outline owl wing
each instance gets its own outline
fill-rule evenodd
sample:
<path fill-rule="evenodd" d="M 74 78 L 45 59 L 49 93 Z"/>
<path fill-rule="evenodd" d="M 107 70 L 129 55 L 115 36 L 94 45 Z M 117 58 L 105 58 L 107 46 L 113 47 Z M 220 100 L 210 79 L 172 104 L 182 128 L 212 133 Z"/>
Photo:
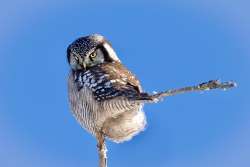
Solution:
<path fill-rule="evenodd" d="M 112 63 L 105 63 L 98 66 L 93 67 L 90 69 L 84 72 L 80 72 L 76 77 L 76 81 L 78 85 L 79 90 L 80 89 L 84 86 L 86 86 L 90 88 L 91 89 L 96 100 L 99 101 L 114 99 L 114 98 L 121 97 L 129 99 L 133 99 L 134 97 L 138 97 L 142 93 L 142 89 L 139 81 L 135 76 L 134 74 L 133 74 L 121 64 L 118 62 L 114 62 Z"/>
<path fill-rule="evenodd" d="M 100 68 L 94 69 L 92 70 L 100 70 L 100 71 L 103 75 L 104 80 L 102 84 L 103 86 L 104 84 L 104 89 L 102 89 L 96 92 L 95 95 L 99 96 L 99 98 L 104 100 L 111 99 L 119 97 L 128 98 L 128 99 L 138 95 L 142 92 L 142 89 L 139 81 L 135 76 L 134 74 L 133 74 L 121 64 L 117 62 L 113 62 L 115 63 L 109 63 L 101 65 Z"/>

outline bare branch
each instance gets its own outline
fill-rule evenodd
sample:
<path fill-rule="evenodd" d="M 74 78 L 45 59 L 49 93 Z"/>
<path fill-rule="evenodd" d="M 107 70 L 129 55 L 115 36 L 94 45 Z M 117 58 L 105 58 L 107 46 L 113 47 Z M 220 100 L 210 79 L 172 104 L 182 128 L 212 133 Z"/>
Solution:
<path fill-rule="evenodd" d="M 99 135 L 101 136 L 98 136 L 98 143 L 97 148 L 98 146 L 99 161 L 99 167 L 107 167 L 107 153 L 106 155 L 107 151 L 106 145 L 105 143 L 105 139 L 103 135 Z"/>
<path fill-rule="evenodd" d="M 231 81 L 225 82 L 221 82 L 218 80 L 213 80 L 199 84 L 195 86 L 190 86 L 177 89 L 172 89 L 162 92 L 151 95 L 147 94 L 148 93 L 143 93 L 139 96 L 132 99 L 133 101 L 146 102 L 150 103 L 155 102 L 157 102 L 164 97 L 173 96 L 179 94 L 187 93 L 191 92 L 200 91 L 206 91 L 214 89 L 221 89 L 225 90 L 236 87 L 237 86 L 235 82 Z M 107 153 L 106 155 L 107 149 L 105 143 L 105 139 L 103 134 L 99 134 L 97 137 L 98 143 L 97 148 L 98 146 L 99 162 L 99 167 L 107 167 Z"/>
<path fill-rule="evenodd" d="M 195 86 L 190 86 L 182 88 L 176 89 L 171 89 L 164 92 L 158 93 L 151 96 L 154 101 L 157 100 L 161 99 L 161 98 L 169 96 L 173 96 L 179 94 L 191 92 L 198 91 L 208 91 L 214 89 L 221 89 L 226 90 L 237 86 L 236 83 L 231 81 L 227 82 L 221 82 L 218 80 L 213 80 L 199 84 Z"/>
<path fill-rule="evenodd" d="M 221 89 L 225 90 L 236 87 L 237 85 L 235 82 L 231 81 L 225 82 L 221 82 L 218 80 L 210 80 L 210 81 L 199 84 L 195 86 L 190 86 L 182 88 L 176 89 L 172 89 L 162 92 L 154 94 L 155 95 L 142 94 L 142 96 L 136 98 L 135 100 L 147 102 L 157 102 L 164 97 L 173 96 L 179 94 L 187 93 L 191 92 L 200 91 L 206 91 L 214 89 Z"/>

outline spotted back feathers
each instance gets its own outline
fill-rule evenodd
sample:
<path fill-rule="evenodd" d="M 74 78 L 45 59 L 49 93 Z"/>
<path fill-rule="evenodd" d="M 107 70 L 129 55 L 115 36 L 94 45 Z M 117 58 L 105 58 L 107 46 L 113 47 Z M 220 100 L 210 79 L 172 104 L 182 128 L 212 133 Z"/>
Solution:
<path fill-rule="evenodd" d="M 75 71 L 75 81 L 79 90 L 83 88 L 84 86 L 89 88 L 91 89 L 96 100 L 99 101 L 111 99 L 121 96 L 129 99 L 139 95 L 142 91 L 140 84 L 140 83 L 133 74 L 124 67 L 121 63 L 117 62 L 112 62 L 114 63 L 104 63 L 89 69 L 86 71 Z"/>

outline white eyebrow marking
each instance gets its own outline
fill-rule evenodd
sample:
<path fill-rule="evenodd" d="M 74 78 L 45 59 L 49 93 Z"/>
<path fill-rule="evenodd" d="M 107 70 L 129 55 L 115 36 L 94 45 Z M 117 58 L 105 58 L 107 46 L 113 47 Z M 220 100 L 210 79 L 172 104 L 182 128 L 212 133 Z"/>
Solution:
<path fill-rule="evenodd" d="M 103 47 L 106 49 L 112 59 L 116 61 L 120 62 L 120 60 L 113 49 L 108 43 L 104 43 Z"/>

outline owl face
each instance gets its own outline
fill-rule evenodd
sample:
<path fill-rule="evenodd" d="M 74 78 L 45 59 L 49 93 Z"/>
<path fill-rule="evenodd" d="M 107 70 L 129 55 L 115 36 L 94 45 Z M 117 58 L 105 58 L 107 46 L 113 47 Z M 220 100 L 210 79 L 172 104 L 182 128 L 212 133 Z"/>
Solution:
<path fill-rule="evenodd" d="M 102 36 L 97 34 L 87 36 L 76 39 L 73 43 L 68 46 L 67 50 L 67 54 L 68 62 L 73 70 L 85 70 L 94 66 L 107 62 L 111 62 L 116 61 L 120 62 L 120 61 L 112 47 L 110 43 Z"/>

